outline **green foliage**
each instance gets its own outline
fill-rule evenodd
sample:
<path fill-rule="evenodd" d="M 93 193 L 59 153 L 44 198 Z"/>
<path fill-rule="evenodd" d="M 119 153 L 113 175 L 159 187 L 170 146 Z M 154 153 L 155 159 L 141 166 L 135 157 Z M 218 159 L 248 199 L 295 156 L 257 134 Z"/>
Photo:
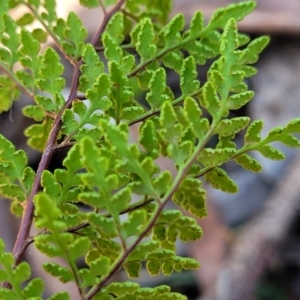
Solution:
<path fill-rule="evenodd" d="M 24 203 L 29 195 L 34 181 L 35 173 L 31 168 L 27 166 L 27 156 L 23 150 L 16 150 L 12 143 L 7 140 L 3 135 L 0 135 L 0 193 L 4 198 L 12 200 L 11 208 L 14 213 L 18 215 L 22 215 Z"/>
<path fill-rule="evenodd" d="M 27 166 L 27 158 L 24 150 L 16 150 L 12 143 L 0 134 L 0 195 L 12 201 L 11 210 L 23 219 L 14 254 L 4 253 L 4 243 L 0 241 L 0 280 L 7 283 L 0 290 L 0 299 L 41 299 L 45 284 L 38 278 L 29 279 L 31 275 L 29 263 L 20 262 L 28 243 L 33 243 L 36 249 L 47 256 L 58 258 L 55 262 L 44 261 L 43 267 L 46 272 L 64 283 L 75 282 L 79 299 L 186 299 L 186 297 L 172 292 L 168 286 L 149 288 L 130 281 L 106 283 L 116 272 L 123 269 L 129 278 L 139 277 L 143 264 L 151 276 L 161 273 L 167 276 L 173 273 L 198 268 L 199 264 L 194 259 L 180 257 L 176 252 L 176 241 L 190 242 L 202 238 L 202 231 L 196 220 L 206 216 L 206 191 L 203 185 L 203 180 L 216 189 L 229 193 L 237 193 L 238 187 L 221 166 L 232 160 L 248 171 L 259 172 L 263 167 L 247 152 L 256 150 L 268 159 L 277 160 L 284 159 L 284 154 L 273 146 L 272 142 L 280 142 L 289 147 L 299 147 L 300 119 L 294 119 L 284 127 L 277 127 L 262 138 L 263 120 L 250 121 L 249 117 L 231 117 L 230 111 L 239 109 L 255 96 L 244 80 L 256 74 L 256 69 L 252 66 L 268 43 L 269 37 L 259 37 L 251 41 L 249 37 L 238 32 L 236 24 L 254 9 L 255 2 L 246 1 L 218 9 L 206 24 L 202 12 L 195 12 L 188 26 L 183 15 L 179 14 L 168 20 L 172 0 L 104 0 L 79 0 L 81 5 L 88 8 L 102 7 L 105 16 L 94 39 L 90 42 L 88 32 L 75 12 L 70 12 L 66 20 L 57 18 L 55 0 L 2 0 L 0 4 L 0 112 L 8 111 L 16 100 L 25 92 L 34 102 L 24 107 L 23 114 L 34 121 L 25 131 L 29 146 L 43 153 L 37 173 Z M 51 172 L 46 169 L 54 152 L 63 148 L 70 148 L 61 167 Z M 177 98 L 167 83 L 169 74 L 167 67 L 178 74 L 181 94 Z M 75 68 L 68 97 L 66 89 L 65 67 L 61 61 L 61 55 Z M 206 81 L 200 84 L 197 68 L 209 59 L 213 59 Z M 10 17 L 8 10 L 22 4 L 30 10 L 16 21 Z M 167 157 L 176 168 L 176 174 L 161 170 L 157 158 Z M 133 124 L 138 124 L 138 144 L 130 142 L 130 132 Z M 69 299 L 69 294 L 61 291 L 48 299 Z M 234 139 L 237 134 L 244 136 L 244 144 L 237 148 Z M 32 238 L 28 236 L 32 221 L 39 232 Z M 170 198 L 178 209 L 163 209 Z M 56 48 L 44 44 L 49 36 L 56 43 Z M 34 25 L 37 20 L 41 26 L 30 31 L 23 26 Z M 212 139 L 217 140 L 215 148 L 207 145 Z M 185 216 L 179 208 L 190 213 L 195 217 Z M 77 262 L 84 258 L 85 266 L 81 268 Z"/>
<path fill-rule="evenodd" d="M 26 283 L 26 285 L 21 288 L 21 284 L 28 280 L 31 275 L 31 270 L 29 265 L 26 261 L 21 263 L 15 268 L 13 268 L 14 262 L 14 258 L 12 254 L 4 251 L 5 246 L 4 242 L 0 239 L 0 263 L 1 267 L 0 274 L 0 280 L 3 282 L 9 282 L 13 288 L 11 289 L 0 288 L 0 295 L 1 299 L 5 300 L 12 299 L 43 299 L 41 298 L 44 288 L 44 284 L 42 280 L 38 278 L 35 278 Z"/>

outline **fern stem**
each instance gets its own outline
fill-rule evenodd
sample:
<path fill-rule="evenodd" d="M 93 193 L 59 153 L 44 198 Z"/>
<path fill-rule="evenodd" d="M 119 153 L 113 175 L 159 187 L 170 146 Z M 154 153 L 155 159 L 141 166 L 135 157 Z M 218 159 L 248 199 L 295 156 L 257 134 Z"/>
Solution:
<path fill-rule="evenodd" d="M 126 209 L 121 212 L 120 211 L 120 215 L 128 213 L 140 208 L 141 208 L 155 201 L 155 199 L 143 199 L 143 200 L 135 202 L 135 203 L 129 205 Z M 90 223 L 86 222 L 80 224 L 64 230 L 64 232 L 75 233 L 82 229 L 87 227 L 90 226 Z M 36 236 L 42 234 L 50 234 L 50 231 L 42 231 L 36 234 L 34 235 Z M 106 213 L 101 216 L 108 218 L 111 218 L 112 216 L 110 213 Z M 32 244 L 33 240 L 31 240 L 27 242 Z"/>
<path fill-rule="evenodd" d="M 23 215 L 14 247 L 12 252 L 15 258 L 15 266 L 20 263 L 28 245 L 26 242 L 28 238 L 33 220 L 33 213 L 34 207 L 33 198 L 41 188 L 40 182 L 43 171 L 47 169 L 55 150 L 56 140 L 61 127 L 62 116 L 65 109 L 71 106 L 74 99 L 76 100 L 78 83 L 80 75 L 80 67 L 82 63 L 82 59 L 75 64 L 70 93 L 68 99 L 54 120 L 45 149 L 42 155 L 37 171 L 34 183 L 27 202 Z M 116 6 L 105 16 L 98 30 L 94 36 L 92 42 L 94 46 L 98 42 L 99 38 L 105 29 L 109 20 L 115 12 L 119 10 L 126 0 L 120 0 Z M 9 287 L 9 284 L 5 283 L 3 287 Z"/>

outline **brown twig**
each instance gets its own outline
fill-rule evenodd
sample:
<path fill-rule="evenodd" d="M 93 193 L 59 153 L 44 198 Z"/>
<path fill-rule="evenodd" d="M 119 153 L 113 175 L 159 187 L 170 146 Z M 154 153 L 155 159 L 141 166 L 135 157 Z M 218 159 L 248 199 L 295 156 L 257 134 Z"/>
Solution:
<path fill-rule="evenodd" d="M 70 92 L 68 99 L 54 120 L 46 146 L 39 164 L 33 186 L 32 188 L 26 204 L 16 241 L 14 246 L 13 253 L 15 260 L 15 265 L 18 265 L 21 261 L 24 254 L 28 246 L 26 242 L 29 236 L 30 231 L 33 219 L 33 213 L 34 207 L 33 198 L 41 188 L 40 182 L 43 171 L 47 169 L 55 150 L 56 140 L 60 130 L 62 115 L 66 108 L 70 107 L 73 101 L 77 96 L 77 91 L 80 74 L 80 68 L 82 61 L 80 58 L 75 65 Z M 120 0 L 117 4 L 104 18 L 98 30 L 91 41 L 94 46 L 103 32 L 109 20 L 114 13 L 119 10 L 126 0 Z M 10 287 L 6 282 L 3 287 Z"/>
<path fill-rule="evenodd" d="M 139 21 L 138 18 L 137 18 L 132 14 L 124 9 L 119 10 L 125 15 L 132 19 L 133 21 L 138 22 Z"/>

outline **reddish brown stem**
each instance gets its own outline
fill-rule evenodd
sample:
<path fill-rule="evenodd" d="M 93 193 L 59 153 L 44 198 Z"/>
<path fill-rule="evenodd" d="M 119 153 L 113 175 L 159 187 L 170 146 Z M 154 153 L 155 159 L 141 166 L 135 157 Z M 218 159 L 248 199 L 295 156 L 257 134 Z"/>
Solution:
<path fill-rule="evenodd" d="M 13 253 L 15 260 L 15 266 L 20 263 L 29 244 L 25 243 L 28 239 L 33 220 L 34 203 L 33 202 L 34 196 L 40 191 L 41 187 L 40 183 L 43 171 L 47 169 L 55 149 L 56 140 L 61 127 L 61 121 L 64 110 L 72 105 L 73 100 L 77 98 L 77 91 L 80 74 L 80 67 L 82 63 L 81 59 L 75 64 L 70 93 L 68 99 L 54 120 L 47 143 L 38 167 L 34 183 L 25 208 L 16 241 L 14 246 Z M 119 10 L 126 0 L 120 0 L 114 8 L 110 12 L 105 15 L 102 23 L 92 40 L 92 44 L 95 46 L 106 27 L 107 24 L 112 15 Z M 6 283 L 2 286 L 9 288 L 9 284 Z"/>

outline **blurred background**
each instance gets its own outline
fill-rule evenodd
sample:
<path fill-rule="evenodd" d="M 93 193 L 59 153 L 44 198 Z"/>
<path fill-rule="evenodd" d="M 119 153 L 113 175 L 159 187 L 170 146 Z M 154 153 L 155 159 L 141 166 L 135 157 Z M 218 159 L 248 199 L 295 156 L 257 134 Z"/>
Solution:
<path fill-rule="evenodd" d="M 253 154 L 264 166 L 263 172 L 256 174 L 249 173 L 233 163 L 226 164 L 225 168 L 241 189 L 235 196 L 209 189 L 208 217 L 199 221 L 204 230 L 204 236 L 201 241 L 185 245 L 177 245 L 182 255 L 191 255 L 199 260 L 202 266 L 198 272 L 185 272 L 166 277 L 150 277 L 145 274 L 140 278 L 141 283 L 150 286 L 164 283 L 171 285 L 174 291 L 179 291 L 187 295 L 190 299 L 215 300 L 296 300 L 300 298 L 300 152 L 277 145 L 286 155 L 287 159 L 279 162 L 269 161 L 254 153 Z M 271 35 L 271 42 L 256 65 L 259 73 L 248 81 L 249 87 L 255 91 L 255 98 L 248 106 L 236 112 L 237 116 L 247 115 L 254 119 L 262 119 L 265 124 L 263 135 L 273 127 L 286 124 L 290 119 L 300 117 L 300 0 L 259 0 L 255 11 L 239 24 L 239 29 L 253 38 L 266 34 Z M 15 104 L 12 111 L 0 116 L 0 132 L 13 141 L 17 148 L 24 148 L 29 155 L 30 163 L 36 168 L 40 155 L 28 149 L 24 136 L 19 134 L 28 126 L 30 121 L 19 115 L 21 107 L 31 100 L 24 98 Z M 202 10 L 207 21 L 213 11 L 219 7 L 241 1 L 219 0 L 174 0 L 173 14 L 184 13 L 188 22 L 196 10 Z M 8 214 L 9 203 L 5 200 L 0 202 L 0 235 L 6 242 L 8 251 L 12 249 L 19 222 Z M 71 9 L 80 15 L 90 31 L 96 30 L 101 19 L 101 10 L 91 12 L 79 7 L 77 0 L 58 1 L 60 15 L 64 16 Z M 60 165 L 65 153 L 61 152 L 52 161 L 51 170 Z M 202 85 L 205 81 L 208 66 L 199 67 L 199 75 Z M 177 79 L 170 76 L 170 84 L 173 91 L 179 90 Z M 66 76 L 70 79 L 72 68 L 66 67 Z M 13 16 L 22 15 L 25 11 L 15 10 Z M 56 281 L 53 285 L 53 290 L 61 288 Z M 237 136 L 237 143 L 242 143 L 242 136 Z M 34 260 L 45 259 L 34 254 Z M 27 255 L 28 260 L 32 257 L 30 248 Z"/>

